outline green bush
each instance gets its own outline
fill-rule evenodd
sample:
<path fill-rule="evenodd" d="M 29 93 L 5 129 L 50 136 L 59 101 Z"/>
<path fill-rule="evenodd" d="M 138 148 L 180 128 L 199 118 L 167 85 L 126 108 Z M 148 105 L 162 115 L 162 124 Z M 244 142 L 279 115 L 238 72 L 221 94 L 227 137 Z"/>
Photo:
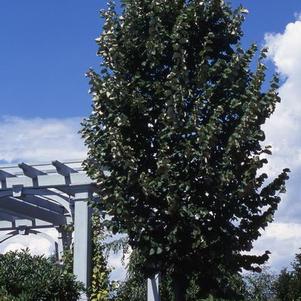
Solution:
<path fill-rule="evenodd" d="M 10 252 L 0 255 L 0 300 L 15 301 L 73 301 L 77 300 L 83 290 L 83 285 L 75 280 L 75 276 L 63 269 L 63 267 L 56 264 L 43 256 L 31 256 L 28 249 L 17 252 Z"/>

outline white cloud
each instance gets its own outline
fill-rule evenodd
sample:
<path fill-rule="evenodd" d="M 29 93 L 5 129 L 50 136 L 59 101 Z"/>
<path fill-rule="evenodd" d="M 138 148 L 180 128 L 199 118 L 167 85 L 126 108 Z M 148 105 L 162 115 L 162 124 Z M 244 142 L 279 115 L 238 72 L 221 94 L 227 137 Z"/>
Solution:
<path fill-rule="evenodd" d="M 277 221 L 294 222 L 301 223 L 301 207 L 299 204 L 301 197 L 301 143 L 300 135 L 301 129 L 301 41 L 299 37 L 301 36 L 301 21 L 299 16 L 297 20 L 287 25 L 283 33 L 271 34 L 266 34 L 265 38 L 266 44 L 270 50 L 269 57 L 274 63 L 277 70 L 283 77 L 284 81 L 279 90 L 279 94 L 282 100 L 278 105 L 275 112 L 265 126 L 266 136 L 266 143 L 273 145 L 273 155 L 270 159 L 270 170 L 273 173 L 279 172 L 282 168 L 289 167 L 291 170 L 290 178 L 287 189 L 288 191 L 277 215 Z"/>
<path fill-rule="evenodd" d="M 50 161 L 57 160 L 80 159 L 85 157 L 86 151 L 83 141 L 78 133 L 80 126 L 81 118 L 55 119 L 44 119 L 40 118 L 26 119 L 10 116 L 0 117 L 0 161 L 12 162 L 16 161 L 37 162 Z"/>
<path fill-rule="evenodd" d="M 287 240 L 292 239 L 301 241 L 301 224 L 295 223 L 273 223 L 275 224 L 271 224 L 269 228 L 265 231 L 264 236 L 266 239 L 273 238 L 280 240 Z"/>
<path fill-rule="evenodd" d="M 266 34 L 265 39 L 266 45 L 269 49 L 269 59 L 272 60 L 277 71 L 281 76 L 283 82 L 279 90 L 279 94 L 281 98 L 281 102 L 277 107 L 275 112 L 264 127 L 266 138 L 265 144 L 273 146 L 273 154 L 269 159 L 269 164 L 268 171 L 271 176 L 277 175 L 283 168 L 287 167 L 291 169 L 290 178 L 287 185 L 287 192 L 284 196 L 279 209 L 276 215 L 275 222 L 270 225 L 259 240 L 254 245 L 254 253 L 261 253 L 269 249 L 272 253 L 268 262 L 274 269 L 278 270 L 284 267 L 289 267 L 289 264 L 294 258 L 295 253 L 300 252 L 301 244 L 301 152 L 301 140 L 300 138 L 301 128 L 301 22 L 300 15 L 296 15 L 297 19 L 287 25 L 283 33 Z"/>
<path fill-rule="evenodd" d="M 275 270 L 279 270 L 285 267 L 290 267 L 290 264 L 294 259 L 295 254 L 300 252 L 299 250 L 301 247 L 301 224 L 297 223 L 285 223 L 277 222 L 269 225 L 269 227 L 263 233 L 262 237 L 255 242 L 254 247 L 253 254 L 263 254 L 267 249 L 271 252 L 269 261 L 266 263 L 269 265 Z"/>
<path fill-rule="evenodd" d="M 270 56 L 273 60 L 276 66 L 278 71 L 283 75 L 289 77 L 289 79 L 297 77 L 301 74 L 301 61 L 297 59 L 301 57 L 300 51 L 301 45 L 300 37 L 301 25 L 301 19 L 298 17 L 297 21 L 287 24 L 287 25 L 283 33 L 275 33 L 277 34 L 267 33 L 265 36 L 266 45 L 269 48 Z"/>

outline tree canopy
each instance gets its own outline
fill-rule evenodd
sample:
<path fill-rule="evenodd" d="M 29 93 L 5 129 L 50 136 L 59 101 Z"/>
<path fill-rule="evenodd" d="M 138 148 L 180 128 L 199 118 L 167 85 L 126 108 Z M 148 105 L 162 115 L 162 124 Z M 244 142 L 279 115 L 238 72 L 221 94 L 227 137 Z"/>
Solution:
<path fill-rule="evenodd" d="M 147 277 L 158 272 L 169 273 L 175 281 L 176 300 L 184 300 L 187 280 L 192 273 L 197 272 L 204 289 L 204 294 L 214 291 L 216 295 L 227 295 L 226 291 L 219 291 L 220 282 L 235 276 L 241 269 L 256 270 L 268 259 L 268 251 L 261 255 L 250 255 L 241 252 L 251 250 L 253 243 L 260 235 L 260 230 L 265 228 L 272 220 L 280 199 L 279 193 L 284 192 L 288 169 L 284 169 L 275 179 L 271 179 L 260 169 L 268 163 L 266 157 L 271 154 L 270 146 L 262 146 L 265 136 L 261 127 L 273 112 L 279 99 L 277 75 L 272 78 L 269 89 L 263 90 L 266 68 L 263 61 L 266 56 L 266 50 L 257 51 L 257 45 L 252 45 L 246 51 L 239 45 L 243 33 L 241 27 L 246 11 L 242 6 L 234 10 L 222 0 L 123 0 L 120 15 L 112 1 L 102 13 L 104 20 L 103 30 L 97 41 L 99 48 L 98 55 L 102 57 L 100 73 L 90 70 L 88 74 L 93 98 L 93 111 L 83 124 L 82 134 L 88 147 L 88 157 L 85 163 L 86 172 L 96 181 L 104 209 L 112 216 L 108 225 L 113 232 L 127 232 L 131 248 L 139 250 L 142 257 L 141 269 Z"/>
<path fill-rule="evenodd" d="M 292 268 L 289 272 L 287 269 L 283 269 L 280 273 L 278 278 L 275 283 L 275 289 L 278 300 L 283 301 L 297 300 L 300 299 L 301 295 L 301 253 L 295 254 L 295 258 L 292 264 Z"/>

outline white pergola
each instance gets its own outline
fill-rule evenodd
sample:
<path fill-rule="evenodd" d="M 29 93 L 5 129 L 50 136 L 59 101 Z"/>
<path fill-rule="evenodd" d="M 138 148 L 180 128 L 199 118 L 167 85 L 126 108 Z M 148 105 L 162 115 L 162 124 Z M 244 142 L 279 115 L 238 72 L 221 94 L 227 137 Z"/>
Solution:
<path fill-rule="evenodd" d="M 96 198 L 95 191 L 95 187 L 93 183 L 83 170 L 81 161 L 72 161 L 66 162 L 54 161 L 49 164 L 27 164 L 23 163 L 16 165 L 10 165 L 0 166 L 0 180 L 1 184 L 0 195 L 0 232 L 7 232 L 0 239 L 0 243 L 14 236 L 19 235 L 37 234 L 53 242 L 55 246 L 57 259 L 61 259 L 64 250 L 70 248 L 72 240 L 72 236 L 69 231 L 66 231 L 66 225 L 74 224 L 74 273 L 79 281 L 83 282 L 87 288 L 90 280 L 91 253 L 91 209 L 88 205 L 87 199 Z M 46 228 L 53 228 L 57 229 L 58 235 L 58 242 L 54 241 L 46 234 L 41 231 Z M 87 300 L 87 297 L 83 295 L 80 300 Z"/>
<path fill-rule="evenodd" d="M 86 174 L 83 169 L 81 161 L 70 161 L 66 162 L 54 161 L 52 163 L 40 164 L 29 164 L 21 163 L 17 165 L 10 165 L 0 166 L 0 181 L 1 185 L 0 194 L 0 232 L 7 232 L 0 237 L 0 243 L 5 241 L 12 237 L 19 235 L 37 234 L 51 241 L 55 246 L 57 260 L 61 259 L 64 250 L 70 249 L 73 240 L 74 246 L 74 267 L 73 271 L 79 281 L 88 287 L 90 283 L 91 271 L 91 209 L 88 205 L 87 199 L 97 199 L 95 184 Z M 148 301 L 159 301 L 159 280 L 158 276 L 148 280 Z M 54 239 L 42 231 L 46 228 L 56 228 L 58 235 L 58 241 L 52 240 Z M 73 239 L 71 233 L 66 230 L 66 225 L 74 224 L 74 230 Z M 88 300 L 87 295 L 82 295 L 80 300 Z"/>

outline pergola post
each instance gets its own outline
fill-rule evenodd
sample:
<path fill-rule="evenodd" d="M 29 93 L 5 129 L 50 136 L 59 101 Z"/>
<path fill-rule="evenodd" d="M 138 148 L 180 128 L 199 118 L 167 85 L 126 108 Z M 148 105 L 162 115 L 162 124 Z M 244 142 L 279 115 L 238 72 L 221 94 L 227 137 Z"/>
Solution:
<path fill-rule="evenodd" d="M 88 205 L 88 193 L 76 193 L 74 201 L 74 273 L 78 281 L 82 282 L 87 289 L 90 285 L 91 267 L 91 221 L 92 209 Z M 87 294 L 83 294 L 80 299 L 80 300 L 84 301 L 88 300 Z"/>
<path fill-rule="evenodd" d="M 160 278 L 159 274 L 157 274 L 153 277 L 148 279 L 147 282 L 147 301 L 160 301 L 159 284 Z"/>

